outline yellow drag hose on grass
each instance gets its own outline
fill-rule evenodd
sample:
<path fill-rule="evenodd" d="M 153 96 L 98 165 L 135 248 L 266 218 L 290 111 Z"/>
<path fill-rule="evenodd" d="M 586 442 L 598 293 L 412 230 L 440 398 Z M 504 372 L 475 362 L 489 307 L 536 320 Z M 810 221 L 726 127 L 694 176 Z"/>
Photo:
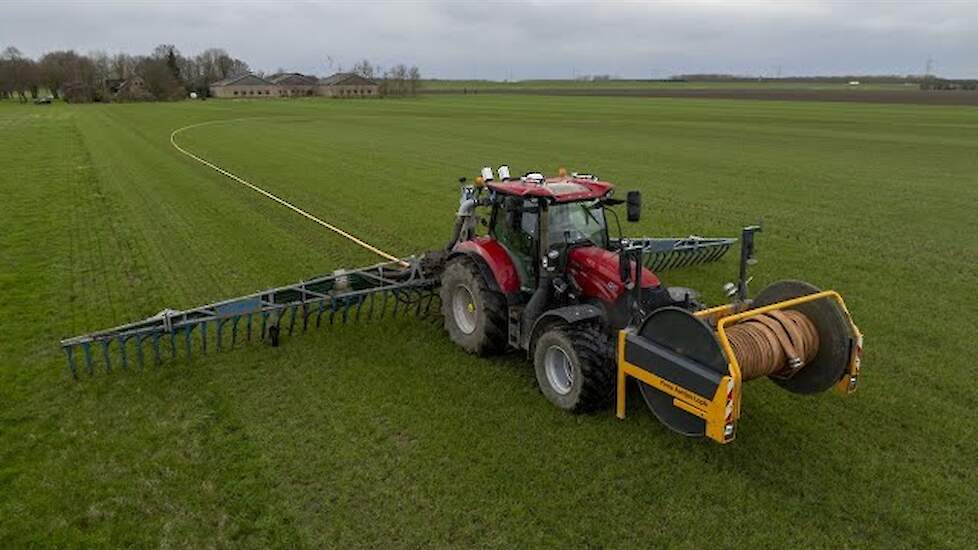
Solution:
<path fill-rule="evenodd" d="M 186 126 L 173 130 L 170 136 L 170 143 L 177 151 L 229 178 L 234 181 L 247 187 L 312 221 L 330 230 L 364 248 L 386 259 L 396 262 L 405 267 L 409 265 L 399 258 L 371 244 L 340 228 L 321 219 L 283 199 L 255 185 L 241 177 L 195 154 L 180 146 L 175 139 L 178 134 L 186 130 L 212 124 L 247 119 L 226 119 L 200 123 Z"/>

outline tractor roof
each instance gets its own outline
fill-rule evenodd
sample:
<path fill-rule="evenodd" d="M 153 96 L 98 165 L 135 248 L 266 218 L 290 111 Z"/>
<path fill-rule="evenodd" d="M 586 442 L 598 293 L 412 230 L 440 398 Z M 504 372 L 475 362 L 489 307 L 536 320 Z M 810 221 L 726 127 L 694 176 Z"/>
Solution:
<path fill-rule="evenodd" d="M 486 184 L 489 189 L 501 194 L 525 197 L 544 197 L 549 198 L 556 202 L 571 202 L 601 198 L 614 188 L 613 184 L 588 177 L 584 178 L 571 176 L 563 176 L 538 180 L 523 178 L 504 181 L 491 181 Z"/>

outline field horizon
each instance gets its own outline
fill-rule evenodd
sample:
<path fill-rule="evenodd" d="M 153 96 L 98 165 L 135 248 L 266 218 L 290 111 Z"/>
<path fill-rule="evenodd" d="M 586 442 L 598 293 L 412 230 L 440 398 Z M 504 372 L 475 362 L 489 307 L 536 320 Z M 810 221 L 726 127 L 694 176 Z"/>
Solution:
<path fill-rule="evenodd" d="M 36 106 L 0 101 L 0 288 L 4 338 L 0 340 L 0 547 L 400 547 L 651 546 L 656 547 L 967 548 L 973 545 L 978 488 L 978 423 L 971 409 L 978 371 L 969 349 L 978 321 L 978 216 L 978 110 L 974 107 L 703 99 L 582 97 L 484 94 L 376 101 L 292 100 Z M 255 344 L 188 362 L 71 380 L 58 339 L 295 281 L 339 268 L 374 264 L 379 258 L 173 150 L 171 131 L 204 122 L 178 136 L 180 145 L 394 254 L 405 255 L 439 247 L 448 239 L 458 202 L 457 180 L 488 164 L 553 173 L 560 167 L 590 171 L 645 196 L 644 219 L 624 228 L 629 236 L 737 236 L 741 226 L 763 219 L 753 290 L 779 279 L 800 278 L 842 293 L 867 339 L 863 379 L 856 395 L 792 396 L 766 380 L 747 384 L 738 440 L 726 446 L 682 438 L 660 425 L 632 394 L 627 420 L 618 421 L 611 410 L 576 417 L 556 410 L 538 392 L 532 369 L 520 354 L 478 360 L 453 346 L 437 323 L 403 320 L 328 328 L 289 339 L 278 349 Z M 723 301 L 721 284 L 737 277 L 734 251 L 719 263 L 662 274 L 665 283 L 698 288 L 712 305 Z"/>

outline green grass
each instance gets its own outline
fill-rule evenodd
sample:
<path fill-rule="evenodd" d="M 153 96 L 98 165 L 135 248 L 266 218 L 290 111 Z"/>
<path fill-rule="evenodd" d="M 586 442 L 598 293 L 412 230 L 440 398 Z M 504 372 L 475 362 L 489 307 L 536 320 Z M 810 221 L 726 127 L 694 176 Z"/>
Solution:
<path fill-rule="evenodd" d="M 0 547 L 271 547 L 444 546 L 932 548 L 973 548 L 978 501 L 975 330 L 978 325 L 978 109 L 949 107 L 659 99 L 456 96 L 399 101 L 218 101 L 131 105 L 0 106 Z M 517 170 L 587 169 L 645 194 L 645 218 L 628 233 L 734 235 L 741 225 L 764 218 L 754 289 L 780 278 L 799 277 L 842 291 L 867 338 L 863 385 L 855 396 L 794 397 L 764 380 L 747 385 L 738 440 L 727 447 L 674 435 L 633 399 L 626 422 L 607 411 L 591 416 L 563 415 L 538 394 L 532 371 L 518 354 L 493 361 L 473 358 L 452 347 L 437 326 L 407 320 L 312 332 L 275 349 L 256 346 L 141 373 L 119 373 L 71 382 L 57 339 L 325 272 L 376 261 L 367 253 L 175 152 L 167 142 L 172 128 L 222 118 L 230 121 L 187 131 L 179 137 L 183 145 L 387 249 L 402 255 L 436 246 L 448 238 L 457 198 L 455 179 L 487 163 L 509 163 Z M 734 254 L 721 263 L 664 275 L 667 282 L 701 288 L 713 303 L 735 271 Z"/>

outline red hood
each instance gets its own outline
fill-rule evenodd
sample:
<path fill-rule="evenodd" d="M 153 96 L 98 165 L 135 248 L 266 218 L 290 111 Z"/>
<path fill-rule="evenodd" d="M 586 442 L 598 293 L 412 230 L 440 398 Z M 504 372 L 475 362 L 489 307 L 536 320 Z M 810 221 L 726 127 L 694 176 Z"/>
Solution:
<path fill-rule="evenodd" d="M 585 296 L 599 299 L 604 302 L 609 303 L 615 302 L 625 290 L 620 275 L 618 254 L 594 246 L 573 248 L 569 254 L 568 270 L 573 278 L 582 289 Z M 655 288 L 659 286 L 660 282 L 656 275 L 643 267 L 641 284 L 642 288 Z"/>

